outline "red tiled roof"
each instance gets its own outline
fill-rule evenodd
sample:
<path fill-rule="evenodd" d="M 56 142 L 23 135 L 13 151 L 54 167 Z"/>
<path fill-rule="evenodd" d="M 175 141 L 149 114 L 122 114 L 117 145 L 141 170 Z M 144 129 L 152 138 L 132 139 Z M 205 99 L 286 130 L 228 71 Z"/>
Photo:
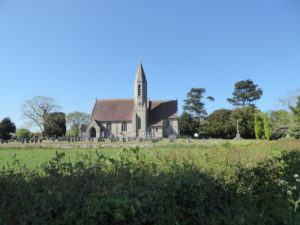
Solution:
<path fill-rule="evenodd" d="M 94 107 L 91 118 L 93 120 L 106 122 L 111 121 L 132 121 L 132 116 L 134 104 L 134 99 L 113 99 L 111 100 L 97 100 Z M 149 126 L 163 126 L 163 119 L 168 119 L 177 118 L 178 114 L 177 113 L 177 100 L 162 100 L 158 101 L 150 101 L 149 109 L 148 114 L 149 115 L 148 120 Z"/>
<path fill-rule="evenodd" d="M 166 119 L 173 119 L 177 118 L 178 115 L 177 110 L 177 100 L 162 100 L 158 101 L 150 101 L 149 114 L 149 118 L 148 122 L 149 126 L 163 126 L 163 120 Z"/>
<path fill-rule="evenodd" d="M 110 100 L 97 100 L 95 104 L 91 118 L 92 120 L 101 121 L 132 121 L 132 115 L 134 103 L 134 99 L 114 99 Z"/>

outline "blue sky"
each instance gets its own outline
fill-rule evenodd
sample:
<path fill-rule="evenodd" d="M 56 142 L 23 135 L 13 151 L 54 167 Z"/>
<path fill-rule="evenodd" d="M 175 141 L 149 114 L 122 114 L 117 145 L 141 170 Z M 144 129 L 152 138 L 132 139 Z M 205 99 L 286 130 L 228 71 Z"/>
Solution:
<path fill-rule="evenodd" d="M 178 98 L 180 114 L 186 93 L 193 87 L 206 87 L 207 94 L 215 97 L 215 102 L 206 104 L 208 113 L 220 108 L 233 108 L 226 100 L 231 95 L 235 82 L 250 78 L 264 90 L 263 96 L 256 104 L 263 111 L 277 109 L 278 98 L 285 96 L 287 92 L 300 87 L 300 0 L 253 0 L 249 1 L 233 0 L 188 0 L 184 1 L 158 0 L 38 0 L 0 0 L 0 120 L 8 115 L 19 128 L 25 122 L 21 116 L 20 107 L 25 101 L 38 95 L 54 97 L 65 113 L 76 111 L 91 112 L 95 99 L 128 98 L 133 97 L 133 83 L 139 60 L 141 56 L 148 82 L 149 97 L 153 100 Z"/>

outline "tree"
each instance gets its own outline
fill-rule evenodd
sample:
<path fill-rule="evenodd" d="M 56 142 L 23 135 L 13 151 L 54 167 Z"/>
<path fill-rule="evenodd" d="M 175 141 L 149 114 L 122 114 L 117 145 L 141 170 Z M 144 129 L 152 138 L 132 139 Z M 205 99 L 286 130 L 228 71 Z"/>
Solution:
<path fill-rule="evenodd" d="M 248 79 L 247 80 L 243 80 L 235 83 L 235 86 L 233 94 L 232 92 L 233 97 L 227 99 L 228 102 L 235 106 L 240 106 L 244 107 L 249 105 L 251 106 L 255 106 L 253 102 L 261 98 L 263 92 L 261 88 L 258 88 L 258 85 L 254 84 L 252 80 Z"/>
<path fill-rule="evenodd" d="M 290 91 L 286 94 L 288 95 L 282 98 L 279 98 L 279 105 L 280 105 L 286 108 L 290 109 L 290 107 L 292 107 L 296 105 L 298 96 L 300 95 L 300 89 L 296 89 L 292 91 Z"/>
<path fill-rule="evenodd" d="M 79 135 L 79 128 L 76 124 L 72 124 L 70 130 L 68 131 L 68 135 L 71 136 L 78 137 Z"/>
<path fill-rule="evenodd" d="M 268 115 L 266 112 L 264 115 L 264 137 L 268 140 L 270 140 L 272 131 L 270 127 L 270 125 Z"/>
<path fill-rule="evenodd" d="M 12 136 L 12 132 L 13 134 L 16 130 L 16 127 L 14 123 L 12 122 L 11 122 L 10 118 L 7 117 L 3 119 L 0 123 L 0 139 L 5 141 L 9 140 Z"/>
<path fill-rule="evenodd" d="M 30 137 L 30 130 L 29 130 L 25 128 L 18 128 L 15 133 L 15 137 L 20 140 L 23 139 L 29 139 Z"/>
<path fill-rule="evenodd" d="M 91 116 L 83 112 L 74 111 L 76 112 L 74 112 L 67 114 L 66 119 L 68 125 L 70 125 L 70 130 L 69 134 L 72 136 L 78 136 L 79 134 L 79 129 L 82 124 L 89 121 L 90 117 Z"/>
<path fill-rule="evenodd" d="M 29 120 L 28 123 L 29 126 L 35 126 L 39 127 L 41 131 L 45 131 L 45 121 L 48 115 L 49 114 L 55 111 L 61 107 L 56 104 L 54 99 L 50 97 L 40 96 L 35 96 L 35 97 L 31 99 L 26 101 L 21 107 L 21 111 L 23 116 Z"/>
<path fill-rule="evenodd" d="M 231 138 L 235 137 L 236 132 L 236 128 L 233 125 L 230 120 L 230 116 L 232 112 L 233 111 L 225 109 L 221 109 L 215 111 L 209 115 L 206 119 L 206 124 L 204 127 L 204 129 L 208 136 L 216 138 Z"/>
<path fill-rule="evenodd" d="M 205 104 L 202 99 L 204 98 L 204 95 L 206 92 L 205 88 L 191 88 L 191 90 L 187 93 L 187 97 L 184 101 L 183 109 L 188 112 L 192 115 L 200 120 L 200 118 L 207 115 L 207 113 L 204 107 L 205 105 Z M 209 96 L 206 98 L 210 101 L 214 101 L 214 98 L 210 96 Z"/>
<path fill-rule="evenodd" d="M 180 116 L 178 120 L 180 135 L 183 136 L 190 136 L 192 137 L 196 131 L 198 126 L 198 122 L 194 120 L 193 116 L 187 113 L 188 112 L 183 112 L 181 116 Z"/>
<path fill-rule="evenodd" d="M 49 113 L 46 118 L 45 123 L 45 128 L 44 133 L 43 131 L 44 136 L 52 137 L 52 136 L 56 137 L 60 137 L 65 135 L 66 133 L 66 123 L 65 114 L 61 112 L 55 112 L 53 113 Z"/>
<path fill-rule="evenodd" d="M 297 100 L 296 106 L 290 106 L 291 112 L 292 110 L 294 120 L 294 124 L 292 128 L 292 133 L 291 135 L 297 139 L 300 139 L 300 95 L 299 97 L 298 95 Z"/>
<path fill-rule="evenodd" d="M 293 114 L 285 110 L 281 109 L 282 110 L 271 111 L 269 121 L 270 119 L 270 125 L 272 130 L 271 139 L 279 139 L 288 136 L 292 126 L 293 122 Z"/>
<path fill-rule="evenodd" d="M 254 127 L 255 135 L 256 139 L 261 139 L 262 137 L 262 131 L 261 122 L 259 118 L 258 117 L 257 112 L 254 116 Z"/>

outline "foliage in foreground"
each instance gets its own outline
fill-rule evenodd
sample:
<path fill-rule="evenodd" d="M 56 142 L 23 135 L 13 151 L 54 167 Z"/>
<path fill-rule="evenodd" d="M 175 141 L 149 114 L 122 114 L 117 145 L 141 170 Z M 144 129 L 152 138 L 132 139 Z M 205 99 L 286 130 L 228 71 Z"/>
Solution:
<path fill-rule="evenodd" d="M 118 158 L 111 158 L 98 154 L 96 162 L 92 160 L 86 155 L 75 163 L 63 161 L 64 153 L 57 153 L 55 158 L 41 170 L 29 170 L 24 167 L 3 168 L 0 175 L 0 224 L 211 224 L 256 224 L 299 224 L 300 220 L 298 204 L 300 184 L 298 174 L 300 170 L 300 152 L 283 152 L 279 157 L 262 162 L 252 168 L 238 168 L 230 180 L 221 174 L 217 176 L 203 171 L 191 162 L 177 163 L 171 159 L 164 170 L 153 161 L 147 159 L 140 153 L 138 148 L 123 149 Z M 18 159 L 14 162 L 18 165 Z"/>

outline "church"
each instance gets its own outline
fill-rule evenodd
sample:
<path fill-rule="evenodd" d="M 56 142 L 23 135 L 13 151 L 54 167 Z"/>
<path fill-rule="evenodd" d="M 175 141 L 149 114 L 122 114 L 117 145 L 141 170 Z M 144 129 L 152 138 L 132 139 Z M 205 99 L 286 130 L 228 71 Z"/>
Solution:
<path fill-rule="evenodd" d="M 134 98 L 128 99 L 112 99 L 96 100 L 91 116 L 91 121 L 82 125 L 80 129 L 80 136 L 83 138 L 109 138 L 113 137 L 126 138 L 155 138 L 168 137 L 171 135 L 178 137 L 179 136 L 178 127 L 178 100 L 158 100 L 152 101 L 148 98 L 147 89 L 147 81 L 142 64 L 140 62 L 134 83 Z"/>

